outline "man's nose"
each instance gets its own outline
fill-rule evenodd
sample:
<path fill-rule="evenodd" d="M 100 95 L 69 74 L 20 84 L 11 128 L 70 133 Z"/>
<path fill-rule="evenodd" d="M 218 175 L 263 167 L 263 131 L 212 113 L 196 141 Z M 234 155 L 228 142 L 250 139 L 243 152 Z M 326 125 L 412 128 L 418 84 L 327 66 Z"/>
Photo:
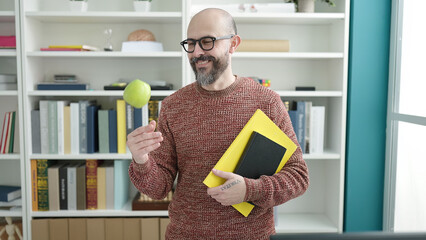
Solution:
<path fill-rule="evenodd" d="M 201 44 L 200 42 L 196 42 L 195 46 L 194 47 L 194 51 L 193 53 L 195 57 L 199 57 L 199 56 L 204 54 L 206 52 L 201 48 Z"/>

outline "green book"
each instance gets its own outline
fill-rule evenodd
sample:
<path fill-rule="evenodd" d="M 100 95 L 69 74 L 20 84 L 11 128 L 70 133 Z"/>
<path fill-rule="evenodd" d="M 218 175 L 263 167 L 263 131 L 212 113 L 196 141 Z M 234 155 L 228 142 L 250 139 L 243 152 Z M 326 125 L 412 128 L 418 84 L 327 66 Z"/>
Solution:
<path fill-rule="evenodd" d="M 48 184 L 48 168 L 50 164 L 51 163 L 47 160 L 42 159 L 44 160 L 39 159 L 38 161 L 37 159 L 37 186 L 38 206 L 38 210 L 41 211 L 48 211 L 49 209 L 49 205 Z"/>
<path fill-rule="evenodd" d="M 99 149 L 99 153 L 109 153 L 109 117 L 108 110 L 99 110 L 98 113 L 98 131 Z"/>
<path fill-rule="evenodd" d="M 9 149 L 9 153 L 13 153 L 14 145 L 14 140 L 15 126 L 16 112 L 15 111 L 10 113 L 12 114 L 11 121 L 10 140 Z"/>

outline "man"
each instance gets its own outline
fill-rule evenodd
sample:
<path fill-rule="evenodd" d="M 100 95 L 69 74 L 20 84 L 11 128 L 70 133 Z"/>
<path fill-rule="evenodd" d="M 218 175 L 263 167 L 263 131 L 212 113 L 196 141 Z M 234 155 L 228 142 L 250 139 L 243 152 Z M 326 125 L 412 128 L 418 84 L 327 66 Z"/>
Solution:
<path fill-rule="evenodd" d="M 177 175 L 177 184 L 173 199 L 169 207 L 170 222 L 166 234 L 166 239 L 268 239 L 275 231 L 273 217 L 273 206 L 279 205 L 304 193 L 309 184 L 308 171 L 299 147 L 280 172 L 271 176 L 262 176 L 258 179 L 250 179 L 231 173 L 214 170 L 214 174 L 227 180 L 222 186 L 208 189 L 202 182 L 256 110 L 261 108 L 293 141 L 297 143 L 289 116 L 278 94 L 249 79 L 233 75 L 231 65 L 231 57 L 241 41 L 232 18 L 227 12 L 219 9 L 205 9 L 192 18 L 187 31 L 188 39 L 181 42 L 196 76 L 196 82 L 185 87 L 163 100 L 158 126 L 158 132 L 154 132 L 156 124 L 153 120 L 149 125 L 138 128 L 128 135 L 128 145 L 133 157 L 129 172 L 131 180 L 138 190 L 155 199 L 163 199 L 171 189 Z M 230 205 L 250 200 L 256 206 L 247 218 Z"/>

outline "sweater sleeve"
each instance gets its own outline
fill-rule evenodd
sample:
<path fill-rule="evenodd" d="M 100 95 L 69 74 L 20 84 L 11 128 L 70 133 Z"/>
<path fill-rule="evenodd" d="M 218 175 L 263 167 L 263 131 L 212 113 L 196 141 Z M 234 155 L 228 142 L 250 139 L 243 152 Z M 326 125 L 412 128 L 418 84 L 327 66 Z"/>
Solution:
<path fill-rule="evenodd" d="M 308 187 L 309 183 L 308 171 L 300 146 L 297 141 L 295 133 L 293 129 L 289 115 L 283 103 L 278 95 L 272 99 L 269 110 L 269 116 L 274 123 L 298 146 L 296 150 L 284 166 L 281 171 L 271 176 L 262 176 L 258 179 L 253 179 L 245 178 L 246 188 L 247 188 L 246 192 L 245 201 L 250 201 L 257 206 L 267 208 L 282 204 L 303 194 Z"/>
<path fill-rule="evenodd" d="M 177 167 L 175 146 L 173 136 L 168 126 L 167 118 L 166 114 L 167 110 L 167 105 L 163 103 L 157 127 L 157 131 L 162 132 L 163 140 L 159 148 L 150 153 L 148 161 L 144 164 L 139 164 L 132 160 L 129 169 L 129 173 L 130 179 L 136 188 L 143 193 L 154 199 L 161 199 L 165 198 L 172 188 L 177 172 Z"/>

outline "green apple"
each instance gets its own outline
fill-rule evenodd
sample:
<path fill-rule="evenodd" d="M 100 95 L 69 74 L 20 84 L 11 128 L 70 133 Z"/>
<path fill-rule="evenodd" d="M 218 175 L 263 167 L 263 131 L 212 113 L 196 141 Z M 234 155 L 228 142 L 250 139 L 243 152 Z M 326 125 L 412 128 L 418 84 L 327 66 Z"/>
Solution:
<path fill-rule="evenodd" d="M 134 80 L 128 84 L 124 90 L 123 97 L 126 102 L 132 106 L 136 108 L 140 108 L 147 104 L 150 99 L 151 95 L 151 90 L 150 85 L 145 82 L 138 79 Z"/>

